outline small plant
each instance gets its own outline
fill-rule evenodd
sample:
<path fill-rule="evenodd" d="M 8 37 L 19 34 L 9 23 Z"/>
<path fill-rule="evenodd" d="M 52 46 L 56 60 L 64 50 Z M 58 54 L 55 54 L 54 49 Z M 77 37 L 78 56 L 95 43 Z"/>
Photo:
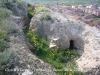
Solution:
<path fill-rule="evenodd" d="M 52 20 L 51 16 L 50 15 L 46 15 L 42 17 L 41 20 Z"/>

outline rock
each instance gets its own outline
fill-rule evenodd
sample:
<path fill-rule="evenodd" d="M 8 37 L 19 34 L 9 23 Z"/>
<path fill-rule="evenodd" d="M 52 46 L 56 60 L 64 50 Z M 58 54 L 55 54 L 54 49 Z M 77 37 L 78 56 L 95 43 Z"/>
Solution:
<path fill-rule="evenodd" d="M 25 72 L 22 73 L 22 75 L 32 75 L 34 73 L 32 72 L 27 69 L 26 68 Z"/>
<path fill-rule="evenodd" d="M 49 41 L 50 45 L 50 48 L 53 47 L 57 46 L 62 48 L 65 49 L 70 48 L 71 43 L 70 41 L 72 40 L 74 44 L 74 47 L 78 49 L 80 54 L 81 54 L 81 57 L 76 60 L 77 62 L 78 67 L 82 72 L 86 72 L 90 71 L 92 72 L 92 68 L 95 68 L 98 64 L 100 67 L 100 60 L 95 61 L 96 59 L 95 57 L 99 52 L 100 54 L 100 44 L 97 42 L 100 41 L 100 38 L 96 37 L 99 36 L 100 36 L 100 31 L 94 27 L 92 27 L 78 20 L 75 20 L 71 18 L 68 15 L 64 16 L 62 14 L 51 11 L 47 12 L 48 13 L 43 12 L 39 13 L 34 16 L 31 21 L 29 29 L 34 31 L 41 37 L 48 41 Z M 41 18 L 45 15 L 49 15 L 53 21 L 49 20 L 41 20 Z M 57 19 L 61 21 L 58 22 L 56 21 Z M 87 70 L 84 69 L 89 68 L 89 70 Z M 98 73 L 93 73 L 95 75 Z M 95 53 L 96 54 L 91 54 L 91 53 Z M 99 70 L 100 72 L 100 69 L 98 69 Z M 94 57 L 95 59 L 93 59 Z M 57 39 L 58 38 L 60 39 Z M 97 39 L 99 40 L 96 40 Z"/>

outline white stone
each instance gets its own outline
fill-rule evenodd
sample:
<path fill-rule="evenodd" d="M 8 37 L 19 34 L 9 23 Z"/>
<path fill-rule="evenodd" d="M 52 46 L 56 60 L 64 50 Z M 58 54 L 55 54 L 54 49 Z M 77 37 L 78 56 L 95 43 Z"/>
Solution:
<path fill-rule="evenodd" d="M 22 73 L 22 75 L 32 75 L 34 73 L 32 72 L 27 69 L 26 68 L 25 72 Z"/>

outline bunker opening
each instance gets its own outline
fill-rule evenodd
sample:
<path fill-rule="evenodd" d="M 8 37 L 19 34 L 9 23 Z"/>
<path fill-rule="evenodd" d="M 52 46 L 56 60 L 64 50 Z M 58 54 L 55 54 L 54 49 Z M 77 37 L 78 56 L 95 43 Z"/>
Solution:
<path fill-rule="evenodd" d="M 68 48 L 73 49 L 75 48 L 74 41 L 75 40 L 70 40 L 70 47 Z"/>

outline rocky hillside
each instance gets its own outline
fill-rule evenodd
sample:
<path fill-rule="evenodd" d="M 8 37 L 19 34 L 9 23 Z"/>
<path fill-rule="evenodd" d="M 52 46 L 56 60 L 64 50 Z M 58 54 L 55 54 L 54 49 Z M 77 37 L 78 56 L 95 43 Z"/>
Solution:
<path fill-rule="evenodd" d="M 61 14 L 54 12 L 39 4 L 36 5 L 37 8 L 35 10 L 31 10 L 33 9 L 29 7 L 27 3 L 15 0 L 4 0 L 0 1 L 0 75 L 82 75 L 81 71 L 85 75 L 100 75 L 100 31 L 95 28 L 96 27 L 91 27 L 84 23 L 80 21 L 72 19 L 71 18 L 70 16 Z M 77 68 L 77 71 L 72 70 L 71 72 L 68 68 Z M 60 72 L 53 72 L 56 71 L 56 69 L 61 70 Z M 67 69 L 67 70 L 63 72 L 62 69 Z M 24 27 L 29 27 L 29 30 L 28 28 Z M 39 5 L 40 7 L 37 6 Z"/>
<path fill-rule="evenodd" d="M 39 37 L 43 38 L 49 42 L 49 47 L 52 48 L 56 47 L 56 46 L 61 48 L 63 49 L 67 49 L 71 47 L 71 45 L 70 47 L 71 41 L 70 43 L 71 39 L 74 43 L 74 48 L 77 49 L 78 52 L 81 56 L 80 57 L 76 59 L 77 65 L 79 70 L 81 71 L 86 75 L 99 75 L 100 73 L 100 31 L 94 27 L 90 27 L 90 26 L 82 22 L 77 20 L 71 19 L 71 17 L 67 15 L 64 15 L 48 10 L 44 11 L 42 11 L 34 16 L 31 20 L 30 26 L 29 29 L 39 35 Z"/>

